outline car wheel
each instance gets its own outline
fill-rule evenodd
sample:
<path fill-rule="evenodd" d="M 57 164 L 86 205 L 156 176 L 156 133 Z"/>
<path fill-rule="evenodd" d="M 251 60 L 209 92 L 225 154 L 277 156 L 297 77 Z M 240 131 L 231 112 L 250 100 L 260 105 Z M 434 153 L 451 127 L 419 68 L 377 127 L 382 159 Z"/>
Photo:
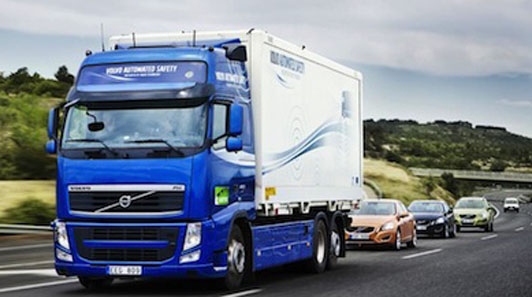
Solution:
<path fill-rule="evenodd" d="M 457 230 L 457 226 L 456 224 L 452 224 L 452 229 L 450 235 L 451 239 L 452 238 L 456 237 Z"/>
<path fill-rule="evenodd" d="M 81 285 L 87 289 L 96 291 L 98 290 L 102 290 L 106 288 L 110 287 L 113 281 L 113 278 L 101 277 L 89 277 L 79 276 L 78 279 Z"/>
<path fill-rule="evenodd" d="M 444 231 L 443 229 L 441 236 L 443 238 L 448 238 L 450 237 L 450 233 L 449 228 L 445 223 L 444 227 Z"/>
<path fill-rule="evenodd" d="M 507 209 L 504 209 L 504 213 L 508 212 L 507 211 Z"/>
<path fill-rule="evenodd" d="M 408 242 L 407 245 L 409 248 L 415 248 L 417 245 L 417 233 L 415 229 L 413 229 L 412 233 L 412 237 L 411 241 Z"/>
<path fill-rule="evenodd" d="M 461 227 L 458 225 L 456 225 L 456 232 L 461 232 Z"/>
<path fill-rule="evenodd" d="M 227 289 L 232 290 L 239 288 L 242 282 L 248 263 L 246 263 L 246 247 L 243 235 L 241 230 L 239 226 L 235 225 L 232 230 L 228 244 L 227 251 L 227 273 L 224 279 L 224 284 Z"/>
<path fill-rule="evenodd" d="M 397 251 L 399 251 L 401 248 L 401 234 L 400 230 L 397 230 L 396 235 L 395 241 L 393 245 L 393 249 Z"/>
<path fill-rule="evenodd" d="M 494 232 L 493 222 L 491 223 L 490 224 L 489 232 Z"/>

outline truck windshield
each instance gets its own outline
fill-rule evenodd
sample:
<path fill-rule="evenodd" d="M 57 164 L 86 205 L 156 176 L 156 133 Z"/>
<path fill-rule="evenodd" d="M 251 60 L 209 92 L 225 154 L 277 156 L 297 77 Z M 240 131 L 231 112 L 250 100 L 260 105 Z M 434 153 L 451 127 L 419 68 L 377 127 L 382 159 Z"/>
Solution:
<path fill-rule="evenodd" d="M 165 147 L 190 148 L 202 147 L 205 141 L 207 124 L 207 104 L 193 107 L 175 107 L 131 109 L 119 108 L 115 109 L 92 107 L 79 104 L 70 108 L 67 114 L 62 140 L 62 149 L 102 148 L 102 145 L 111 148 Z M 102 122 L 104 127 L 89 129 L 89 123 Z"/>

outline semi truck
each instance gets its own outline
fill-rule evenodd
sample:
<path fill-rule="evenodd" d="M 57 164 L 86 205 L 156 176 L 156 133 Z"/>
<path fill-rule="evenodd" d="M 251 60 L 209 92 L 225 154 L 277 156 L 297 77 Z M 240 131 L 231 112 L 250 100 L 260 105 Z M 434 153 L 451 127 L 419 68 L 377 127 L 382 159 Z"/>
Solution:
<path fill-rule="evenodd" d="M 348 219 L 346 214 L 363 195 L 362 152 L 362 74 L 263 31 L 193 32 L 121 35 L 110 38 L 110 49 L 97 53 L 88 51 L 66 100 L 49 112 L 47 152 L 57 156 L 57 219 L 53 222 L 54 232 L 55 269 L 60 276 L 78 276 L 80 284 L 87 288 L 104 288 L 117 278 L 165 277 L 186 278 L 216 278 L 229 289 L 237 288 L 256 271 L 299 261 L 309 272 L 320 273 L 335 266 L 339 258 L 345 256 L 344 230 Z"/>

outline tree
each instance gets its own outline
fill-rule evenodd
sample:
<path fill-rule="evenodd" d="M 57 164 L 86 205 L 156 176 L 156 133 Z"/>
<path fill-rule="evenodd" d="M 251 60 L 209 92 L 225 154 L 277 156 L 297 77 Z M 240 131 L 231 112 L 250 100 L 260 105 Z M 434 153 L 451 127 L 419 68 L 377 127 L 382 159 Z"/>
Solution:
<path fill-rule="evenodd" d="M 70 87 L 74 82 L 74 75 L 70 74 L 68 71 L 67 67 L 64 65 L 62 66 L 60 66 L 58 70 L 54 75 L 56 79 L 60 82 L 62 82 L 68 84 Z"/>
<path fill-rule="evenodd" d="M 503 172 L 506 168 L 508 165 L 505 161 L 497 159 L 492 163 L 490 167 L 490 171 L 497 172 Z"/>

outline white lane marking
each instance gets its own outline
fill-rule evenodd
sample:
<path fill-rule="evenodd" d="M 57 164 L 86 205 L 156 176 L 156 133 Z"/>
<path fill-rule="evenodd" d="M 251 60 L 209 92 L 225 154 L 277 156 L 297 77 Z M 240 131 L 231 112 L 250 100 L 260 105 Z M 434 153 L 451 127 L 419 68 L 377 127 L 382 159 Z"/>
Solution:
<path fill-rule="evenodd" d="M 246 291 L 230 294 L 220 296 L 222 297 L 240 297 L 249 295 L 258 293 L 262 291 L 262 289 L 254 289 Z"/>
<path fill-rule="evenodd" d="M 66 279 L 68 280 L 63 280 L 44 283 L 35 284 L 22 286 L 15 287 L 11 287 L 0 289 L 0 293 L 4 293 L 18 291 L 32 289 L 41 288 L 45 287 L 61 285 L 77 282 L 79 280 L 75 279 Z"/>
<path fill-rule="evenodd" d="M 518 227 L 520 228 L 516 228 L 515 231 L 518 232 L 524 230 L 524 227 Z"/>
<path fill-rule="evenodd" d="M 45 247 L 52 247 L 53 245 L 53 243 L 47 243 L 45 244 L 40 244 L 24 246 L 15 246 L 0 248 L 0 252 L 10 251 L 17 250 L 17 251 L 20 250 L 33 249 Z"/>
<path fill-rule="evenodd" d="M 29 274 L 38 275 L 49 276 L 58 277 L 57 273 L 56 273 L 55 269 L 33 269 L 31 270 L 8 270 L 0 271 L 0 276 L 3 275 L 24 275 Z"/>
<path fill-rule="evenodd" d="M 47 264 L 52 264 L 55 262 L 53 261 L 38 261 L 38 262 L 20 263 L 16 264 L 0 265 L 0 269 L 6 269 L 22 267 L 33 266 Z"/>
<path fill-rule="evenodd" d="M 532 223 L 530 223 L 530 226 L 532 226 Z"/>
<path fill-rule="evenodd" d="M 487 240 L 498 237 L 498 234 L 494 234 L 492 235 L 486 236 L 481 238 L 481 240 Z"/>
<path fill-rule="evenodd" d="M 443 250 L 441 249 L 433 249 L 435 250 L 431 250 L 419 253 L 413 254 L 407 256 L 403 256 L 402 259 L 410 259 L 422 256 L 429 255 L 435 253 L 441 252 Z"/>

